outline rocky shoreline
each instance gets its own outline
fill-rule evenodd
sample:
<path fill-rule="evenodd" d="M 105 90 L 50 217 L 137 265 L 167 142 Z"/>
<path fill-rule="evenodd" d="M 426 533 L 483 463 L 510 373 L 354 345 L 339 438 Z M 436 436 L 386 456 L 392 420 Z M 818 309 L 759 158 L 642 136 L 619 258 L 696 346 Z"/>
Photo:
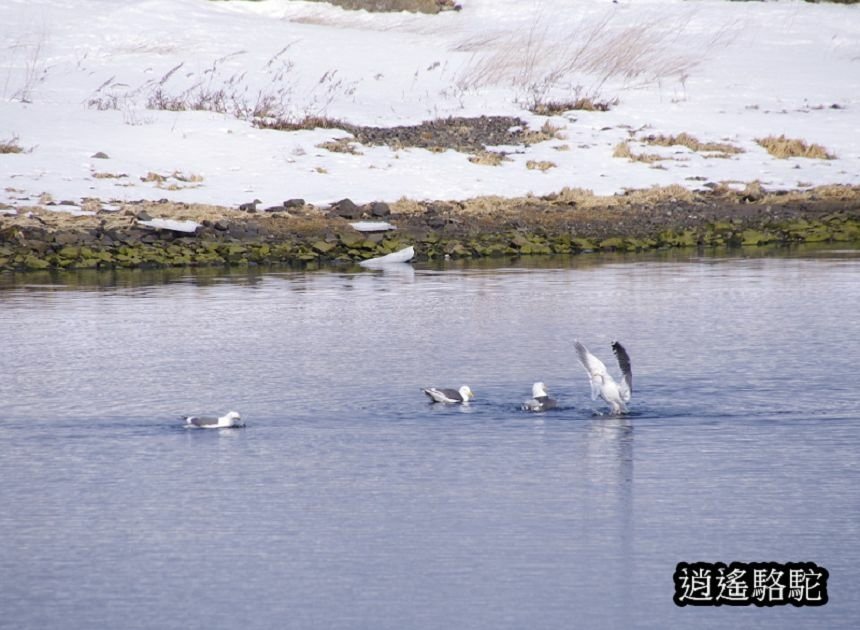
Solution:
<path fill-rule="evenodd" d="M 552 195 L 511 199 L 484 197 L 461 201 L 416 201 L 404 199 L 390 204 L 380 202 L 358 205 L 344 199 L 321 209 L 293 198 L 279 206 L 262 208 L 252 201 L 239 209 L 172 202 L 131 202 L 112 207 L 91 198 L 73 206 L 78 212 L 58 212 L 51 202 L 34 207 L 5 208 L 0 216 L 0 267 L 2 271 L 268 265 L 285 265 L 304 268 L 335 262 L 357 262 L 413 245 L 418 260 L 429 260 L 615 251 L 629 252 L 688 247 L 722 247 L 801 243 L 838 242 L 854 247 L 860 246 L 860 187 L 830 186 L 804 191 L 765 192 L 755 182 L 740 190 L 718 185 L 695 193 L 679 187 L 634 191 L 608 197 L 596 196 L 587 191 L 566 189 Z M 193 233 L 145 225 L 153 219 L 195 222 Z M 361 232 L 350 224 L 357 221 L 386 221 L 397 228 L 385 231 Z"/>

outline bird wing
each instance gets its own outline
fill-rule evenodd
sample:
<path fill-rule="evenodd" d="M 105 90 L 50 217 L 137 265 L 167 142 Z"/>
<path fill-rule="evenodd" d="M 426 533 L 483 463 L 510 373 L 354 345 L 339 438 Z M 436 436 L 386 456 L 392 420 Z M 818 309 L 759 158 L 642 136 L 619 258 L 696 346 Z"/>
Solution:
<path fill-rule="evenodd" d="M 557 400 L 554 399 L 548 396 L 542 396 L 536 399 L 540 404 L 542 409 L 546 410 L 553 409 L 557 407 Z"/>
<path fill-rule="evenodd" d="M 537 411 L 541 410 L 541 402 L 537 399 L 533 398 L 526 401 L 522 404 L 522 409 L 528 411 Z"/>
<path fill-rule="evenodd" d="M 213 425 L 218 423 L 218 419 L 210 417 L 190 416 L 186 416 L 185 419 L 187 424 L 191 426 L 200 427 L 204 427 Z"/>
<path fill-rule="evenodd" d="M 464 400 L 457 390 L 446 388 L 440 388 L 433 387 L 422 390 L 422 391 L 433 400 L 437 402 L 456 402 Z"/>
<path fill-rule="evenodd" d="M 588 351 L 588 349 L 577 340 L 574 343 L 580 363 L 583 365 L 590 378 L 592 400 L 596 400 L 600 394 L 602 384 L 607 380 L 608 374 L 605 366 L 602 361 Z"/>
<path fill-rule="evenodd" d="M 623 376 L 619 389 L 622 399 L 628 403 L 631 397 L 633 388 L 632 383 L 632 372 L 630 358 L 625 348 L 618 341 L 613 341 L 611 345 L 614 353 L 616 357 Z"/>

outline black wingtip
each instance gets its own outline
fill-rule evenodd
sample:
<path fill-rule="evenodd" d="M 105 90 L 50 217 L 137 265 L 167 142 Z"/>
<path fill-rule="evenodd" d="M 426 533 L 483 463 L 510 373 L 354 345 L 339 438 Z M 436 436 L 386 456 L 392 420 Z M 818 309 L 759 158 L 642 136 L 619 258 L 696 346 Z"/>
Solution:
<path fill-rule="evenodd" d="M 628 380 L 628 386 L 632 390 L 632 372 L 630 359 L 626 350 L 622 344 L 617 341 L 612 341 L 611 346 L 622 372 Z"/>

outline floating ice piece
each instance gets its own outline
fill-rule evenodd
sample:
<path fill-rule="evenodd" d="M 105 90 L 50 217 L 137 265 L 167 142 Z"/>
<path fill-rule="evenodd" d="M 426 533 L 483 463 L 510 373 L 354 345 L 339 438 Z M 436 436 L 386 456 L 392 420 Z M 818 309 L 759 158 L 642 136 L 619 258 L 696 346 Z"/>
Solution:
<path fill-rule="evenodd" d="M 356 230 L 362 232 L 375 232 L 388 231 L 397 229 L 395 226 L 387 222 L 373 221 L 362 221 L 350 223 L 350 225 Z"/>
<path fill-rule="evenodd" d="M 413 246 L 410 246 L 387 255 L 362 261 L 360 262 L 360 266 L 371 268 L 380 267 L 391 264 L 408 262 L 414 257 L 415 251 Z"/>
<path fill-rule="evenodd" d="M 155 229 L 164 229 L 178 232 L 189 233 L 194 233 L 202 225 L 194 221 L 190 220 L 181 221 L 177 220 L 156 218 L 149 220 L 138 220 L 138 224 Z"/>

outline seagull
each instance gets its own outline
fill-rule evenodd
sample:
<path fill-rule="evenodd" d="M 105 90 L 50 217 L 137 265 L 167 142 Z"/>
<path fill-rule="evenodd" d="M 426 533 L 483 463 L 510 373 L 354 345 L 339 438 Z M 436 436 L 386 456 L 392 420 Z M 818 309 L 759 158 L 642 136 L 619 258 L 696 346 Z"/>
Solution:
<path fill-rule="evenodd" d="M 235 411 L 230 411 L 225 415 L 218 418 L 211 417 L 191 416 L 184 416 L 185 425 L 190 428 L 237 428 L 245 426 L 239 413 Z"/>
<path fill-rule="evenodd" d="M 632 374 L 629 356 L 624 347 L 616 340 L 610 344 L 616 357 L 623 376 L 621 382 L 617 383 L 607 371 L 606 366 L 576 339 L 574 343 L 579 360 L 589 375 L 591 384 L 592 400 L 596 400 L 598 396 L 610 405 L 613 414 L 627 413 L 626 403 L 630 402 L 632 391 Z"/>
<path fill-rule="evenodd" d="M 475 396 L 472 391 L 467 385 L 463 385 L 458 390 L 446 388 L 438 388 L 434 387 L 422 389 L 423 393 L 430 397 L 432 402 L 451 403 L 466 403 Z"/>
<path fill-rule="evenodd" d="M 522 406 L 523 410 L 534 412 L 557 408 L 557 400 L 550 397 L 543 382 L 534 382 L 532 389 L 532 394 L 533 398 L 524 402 Z"/>

